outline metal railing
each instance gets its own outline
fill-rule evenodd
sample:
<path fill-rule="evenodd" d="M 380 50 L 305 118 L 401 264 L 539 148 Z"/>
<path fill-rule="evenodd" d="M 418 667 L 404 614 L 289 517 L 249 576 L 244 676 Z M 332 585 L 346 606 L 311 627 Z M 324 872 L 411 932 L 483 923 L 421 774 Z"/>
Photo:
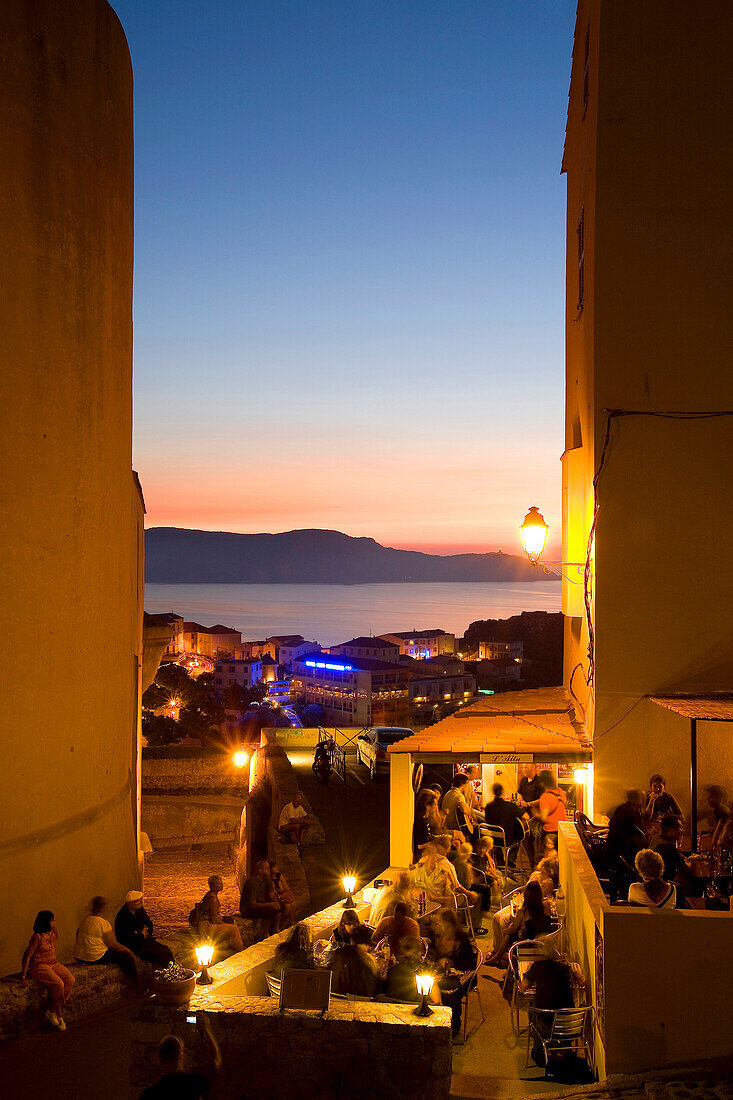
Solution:
<path fill-rule="evenodd" d="M 330 761 L 335 774 L 346 784 L 346 755 L 343 747 L 337 743 L 334 736 L 322 727 L 319 727 L 318 743 L 331 741 Z M 334 727 L 333 733 L 342 732 Z"/>

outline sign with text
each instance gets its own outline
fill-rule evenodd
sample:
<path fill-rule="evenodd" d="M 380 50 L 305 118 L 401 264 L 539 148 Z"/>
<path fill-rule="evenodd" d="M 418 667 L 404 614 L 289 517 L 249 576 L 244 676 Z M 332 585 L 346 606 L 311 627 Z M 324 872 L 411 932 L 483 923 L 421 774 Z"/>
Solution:
<path fill-rule="evenodd" d="M 481 763 L 490 764 L 506 764 L 533 763 L 533 754 L 529 753 L 499 753 L 497 754 L 480 754 L 479 758 Z"/>

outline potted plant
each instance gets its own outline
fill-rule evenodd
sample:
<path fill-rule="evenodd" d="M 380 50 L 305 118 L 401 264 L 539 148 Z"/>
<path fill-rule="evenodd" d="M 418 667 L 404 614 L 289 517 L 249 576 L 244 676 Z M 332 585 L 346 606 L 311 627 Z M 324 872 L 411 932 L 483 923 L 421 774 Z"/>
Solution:
<path fill-rule="evenodd" d="M 196 980 L 196 972 L 172 962 L 164 969 L 155 971 L 153 975 L 152 988 L 158 1002 L 168 1005 L 179 1006 L 188 1003 L 194 991 Z"/>

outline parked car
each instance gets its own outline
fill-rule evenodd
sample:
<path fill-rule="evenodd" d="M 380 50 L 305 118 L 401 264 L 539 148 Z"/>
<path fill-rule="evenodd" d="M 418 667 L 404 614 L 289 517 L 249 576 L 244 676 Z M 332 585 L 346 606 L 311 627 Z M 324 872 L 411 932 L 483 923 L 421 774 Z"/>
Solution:
<path fill-rule="evenodd" d="M 357 738 L 357 755 L 360 762 L 369 768 L 370 778 L 376 781 L 378 774 L 378 770 L 388 764 L 387 747 L 407 737 L 413 735 L 414 731 L 408 727 L 371 727 Z"/>

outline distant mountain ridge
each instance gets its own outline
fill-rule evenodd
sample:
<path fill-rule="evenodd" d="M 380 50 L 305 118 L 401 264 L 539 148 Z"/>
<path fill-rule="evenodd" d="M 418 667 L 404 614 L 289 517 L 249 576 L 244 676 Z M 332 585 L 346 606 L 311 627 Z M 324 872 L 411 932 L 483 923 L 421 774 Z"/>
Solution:
<path fill-rule="evenodd" d="M 312 529 L 270 534 L 246 534 L 159 527 L 145 531 L 145 575 L 148 583 L 356 583 L 531 581 L 546 579 L 541 570 L 533 567 L 523 558 L 500 553 L 466 554 L 443 556 L 384 547 L 371 538 L 356 538 L 337 531 Z"/>

